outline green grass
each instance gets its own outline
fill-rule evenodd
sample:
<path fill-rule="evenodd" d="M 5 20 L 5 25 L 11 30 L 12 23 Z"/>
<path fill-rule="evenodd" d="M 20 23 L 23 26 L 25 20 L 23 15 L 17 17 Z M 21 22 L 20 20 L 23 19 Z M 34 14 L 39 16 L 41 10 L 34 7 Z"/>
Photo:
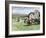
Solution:
<path fill-rule="evenodd" d="M 13 20 L 12 23 L 12 31 L 24 31 L 35 30 L 39 30 L 40 28 L 40 24 L 35 25 L 37 24 L 34 25 L 30 25 L 32 24 L 28 25 L 29 24 L 25 23 L 21 20 L 21 22 L 17 22 L 16 23 L 15 18 L 11 19 Z"/>

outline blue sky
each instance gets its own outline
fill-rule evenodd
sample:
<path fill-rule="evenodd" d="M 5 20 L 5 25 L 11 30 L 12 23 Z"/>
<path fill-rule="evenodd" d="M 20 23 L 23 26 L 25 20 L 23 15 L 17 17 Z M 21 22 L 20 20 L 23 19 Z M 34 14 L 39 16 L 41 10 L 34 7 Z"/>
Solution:
<path fill-rule="evenodd" d="M 33 11 L 34 8 L 28 7 L 13 7 L 13 14 L 28 14 Z"/>

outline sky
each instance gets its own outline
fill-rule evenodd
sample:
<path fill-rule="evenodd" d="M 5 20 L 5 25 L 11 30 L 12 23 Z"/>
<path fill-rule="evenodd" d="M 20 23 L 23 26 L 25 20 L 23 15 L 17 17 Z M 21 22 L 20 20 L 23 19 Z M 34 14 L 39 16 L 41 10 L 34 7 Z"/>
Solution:
<path fill-rule="evenodd" d="M 27 7 L 14 7 L 12 8 L 13 12 L 11 13 L 16 14 L 29 14 L 29 13 L 34 11 L 34 9 L 38 9 L 39 8 L 35 8 Z"/>

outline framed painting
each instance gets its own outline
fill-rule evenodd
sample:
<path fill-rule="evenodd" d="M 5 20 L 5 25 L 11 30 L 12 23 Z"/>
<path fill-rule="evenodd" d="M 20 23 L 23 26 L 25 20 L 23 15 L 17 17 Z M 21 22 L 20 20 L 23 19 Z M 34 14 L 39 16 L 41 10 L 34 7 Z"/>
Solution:
<path fill-rule="evenodd" d="M 8 37 L 16 37 L 27 36 L 31 36 L 44 35 L 45 33 L 45 3 L 37 2 L 30 2 L 16 1 L 5 1 L 5 7 L 6 5 L 5 10 L 5 27 L 6 25 L 5 30 L 6 28 L 5 33 L 6 31 L 5 36 Z"/>

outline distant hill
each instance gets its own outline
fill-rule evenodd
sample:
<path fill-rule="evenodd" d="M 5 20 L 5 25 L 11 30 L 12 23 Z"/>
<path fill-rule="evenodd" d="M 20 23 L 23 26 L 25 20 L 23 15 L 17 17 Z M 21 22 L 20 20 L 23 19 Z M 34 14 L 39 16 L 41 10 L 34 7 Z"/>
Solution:
<path fill-rule="evenodd" d="M 28 16 L 28 14 L 11 14 L 14 16 Z"/>

